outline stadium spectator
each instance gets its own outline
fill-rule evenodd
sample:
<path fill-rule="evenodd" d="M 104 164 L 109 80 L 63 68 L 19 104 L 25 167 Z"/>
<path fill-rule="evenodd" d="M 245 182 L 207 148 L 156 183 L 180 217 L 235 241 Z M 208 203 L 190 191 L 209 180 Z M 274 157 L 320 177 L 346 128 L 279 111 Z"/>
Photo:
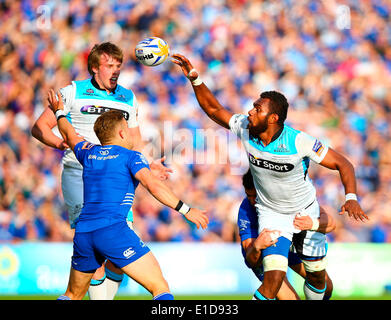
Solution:
<path fill-rule="evenodd" d="M 142 133 L 154 152 L 162 151 L 174 173 L 168 183 L 177 194 L 198 203 L 210 213 L 210 230 L 195 230 L 189 225 L 176 219 L 170 210 L 165 209 L 139 187 L 134 206 L 135 224 L 141 237 L 147 241 L 238 241 L 237 234 L 233 233 L 237 209 L 244 195 L 241 189 L 241 175 L 247 170 L 240 145 L 234 138 L 216 134 L 227 142 L 216 145 L 207 142 L 208 132 L 198 130 L 206 127 L 216 133 L 219 128 L 198 111 L 197 103 L 183 76 L 177 73 L 170 61 L 154 68 L 144 67 L 135 60 L 133 51 L 137 42 L 149 35 L 161 36 L 169 43 L 172 52 L 182 52 L 191 58 L 218 99 L 234 112 L 247 113 L 254 98 L 250 93 L 276 89 L 287 95 L 291 105 L 287 122 L 294 127 L 325 139 L 336 150 L 348 156 L 356 168 L 361 206 L 371 219 L 366 225 L 336 216 L 337 229 L 327 237 L 332 241 L 367 242 L 391 242 L 391 200 L 389 193 L 391 182 L 391 82 L 387 80 L 391 73 L 391 3 L 383 0 L 358 1 L 350 0 L 321 2 L 312 0 L 249 1 L 178 0 L 141 2 L 136 0 L 88 1 L 71 0 L 47 1 L 20 1 L 2 0 L 0 4 L 0 193 L 0 238 L 7 241 L 32 239 L 70 241 L 68 228 L 58 228 L 67 218 L 60 189 L 60 151 L 45 147 L 30 136 L 29 130 L 45 106 L 45 95 L 49 87 L 61 88 L 73 79 L 87 79 L 86 57 L 93 44 L 113 39 L 104 38 L 114 36 L 125 52 L 121 83 L 132 88 L 139 100 Z M 338 177 L 319 167 L 309 170 L 317 188 L 320 205 L 339 208 L 343 201 Z M 225 152 L 231 163 L 194 160 Z M 19 228 L 21 221 L 30 222 L 29 227 Z M 189 142 L 184 149 L 182 140 Z"/>

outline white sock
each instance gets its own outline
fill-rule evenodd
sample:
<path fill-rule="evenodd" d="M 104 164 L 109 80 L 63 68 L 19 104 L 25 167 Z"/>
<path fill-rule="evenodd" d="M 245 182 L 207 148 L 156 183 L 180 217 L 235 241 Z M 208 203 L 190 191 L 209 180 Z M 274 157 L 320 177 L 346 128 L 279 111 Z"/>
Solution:
<path fill-rule="evenodd" d="M 88 293 L 90 300 L 107 300 L 107 289 L 106 274 L 104 277 L 98 280 L 92 279 L 88 290 Z"/>
<path fill-rule="evenodd" d="M 325 288 L 323 289 L 318 289 L 309 284 L 306 280 L 304 283 L 304 293 L 307 300 L 321 300 L 323 299 L 326 288 L 327 285 L 325 283 Z"/>
<path fill-rule="evenodd" d="M 113 300 L 118 291 L 119 288 L 123 279 L 123 274 L 118 274 L 114 272 L 107 268 L 105 270 L 106 274 L 106 278 L 105 283 L 106 281 L 107 300 Z"/>

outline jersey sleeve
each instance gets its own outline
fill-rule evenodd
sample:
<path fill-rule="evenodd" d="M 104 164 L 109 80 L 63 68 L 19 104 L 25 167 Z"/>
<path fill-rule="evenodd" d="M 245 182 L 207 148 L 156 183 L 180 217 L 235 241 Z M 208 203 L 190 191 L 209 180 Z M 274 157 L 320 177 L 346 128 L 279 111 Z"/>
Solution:
<path fill-rule="evenodd" d="M 242 114 L 234 114 L 231 118 L 229 122 L 229 124 L 230 130 L 240 138 L 242 137 L 245 130 L 248 130 L 248 123 L 247 116 Z"/>
<path fill-rule="evenodd" d="M 139 152 L 135 151 L 134 150 L 131 154 L 130 158 L 129 156 L 128 166 L 130 171 L 133 176 L 140 170 L 144 168 L 150 168 L 147 160 L 143 154 Z"/>
<path fill-rule="evenodd" d="M 328 147 L 325 143 L 320 140 L 313 137 L 301 131 L 297 136 L 295 142 L 297 151 L 303 158 L 307 157 L 313 161 L 319 163 L 323 160 L 326 155 L 328 151 Z"/>
<path fill-rule="evenodd" d="M 138 119 L 138 108 L 139 108 L 137 99 L 135 95 L 133 95 L 133 105 L 130 112 L 128 121 L 128 127 L 131 128 L 137 127 L 139 126 Z"/>
<path fill-rule="evenodd" d="M 86 141 L 82 141 L 78 143 L 77 143 L 74 148 L 74 153 L 77 159 L 80 163 L 83 167 L 85 162 L 85 161 L 90 153 L 91 152 L 90 150 L 96 145 Z"/>
<path fill-rule="evenodd" d="M 259 233 L 258 232 L 258 219 L 257 214 L 255 209 L 249 202 L 246 197 L 242 202 L 242 203 L 239 209 L 238 218 L 237 222 L 239 230 L 239 235 L 241 239 L 241 242 L 250 238 L 257 238 Z"/>
<path fill-rule="evenodd" d="M 73 84 L 71 84 L 67 86 L 62 88 L 59 90 L 64 104 L 64 111 L 67 115 L 70 111 L 71 107 L 74 100 L 74 91 L 75 89 Z"/>

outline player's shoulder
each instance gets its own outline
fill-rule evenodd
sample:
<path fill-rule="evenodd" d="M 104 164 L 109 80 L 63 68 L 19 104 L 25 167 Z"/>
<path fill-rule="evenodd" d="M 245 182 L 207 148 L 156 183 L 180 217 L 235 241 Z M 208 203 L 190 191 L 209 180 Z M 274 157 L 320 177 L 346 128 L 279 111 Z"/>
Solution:
<path fill-rule="evenodd" d="M 75 145 L 75 151 L 78 150 L 91 150 L 95 147 L 99 147 L 100 146 L 93 143 L 84 140 L 79 142 Z"/>
<path fill-rule="evenodd" d="M 238 218 L 245 219 L 249 219 L 255 210 L 251 204 L 247 197 L 245 197 L 242 202 L 239 208 Z"/>
<path fill-rule="evenodd" d="M 287 125 L 285 123 L 284 128 L 284 133 L 292 137 L 295 137 L 301 133 L 303 132 L 299 130 L 292 127 L 293 126 Z"/>
<path fill-rule="evenodd" d="M 85 79 L 83 80 L 73 80 L 71 83 L 71 85 L 76 86 L 79 88 L 84 87 L 88 87 L 92 86 L 92 84 L 91 79 Z"/>
<path fill-rule="evenodd" d="M 130 89 L 124 87 L 118 84 L 117 83 L 117 87 L 115 91 L 116 96 L 117 96 L 125 100 L 126 100 L 126 102 L 132 101 L 135 99 L 135 95 L 133 91 Z"/>

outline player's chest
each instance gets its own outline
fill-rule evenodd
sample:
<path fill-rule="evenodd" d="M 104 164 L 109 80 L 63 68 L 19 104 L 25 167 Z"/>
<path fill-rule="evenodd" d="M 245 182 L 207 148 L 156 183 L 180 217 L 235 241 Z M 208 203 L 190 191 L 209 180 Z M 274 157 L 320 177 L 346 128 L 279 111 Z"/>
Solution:
<path fill-rule="evenodd" d="M 112 110 L 117 110 L 121 111 L 124 115 L 125 119 L 128 120 L 136 115 L 136 111 L 135 107 L 127 103 L 119 101 L 110 100 L 88 99 L 77 99 L 72 103 L 70 111 L 70 115 L 72 119 L 77 120 L 94 123 L 97 117 L 106 112 Z"/>
<path fill-rule="evenodd" d="M 275 143 L 266 147 L 249 142 L 245 143 L 245 147 L 250 164 L 260 170 L 270 175 L 278 175 L 283 174 L 290 173 L 300 166 L 301 169 L 302 165 L 303 159 L 300 157 L 295 149 L 289 149 L 288 145 Z"/>

